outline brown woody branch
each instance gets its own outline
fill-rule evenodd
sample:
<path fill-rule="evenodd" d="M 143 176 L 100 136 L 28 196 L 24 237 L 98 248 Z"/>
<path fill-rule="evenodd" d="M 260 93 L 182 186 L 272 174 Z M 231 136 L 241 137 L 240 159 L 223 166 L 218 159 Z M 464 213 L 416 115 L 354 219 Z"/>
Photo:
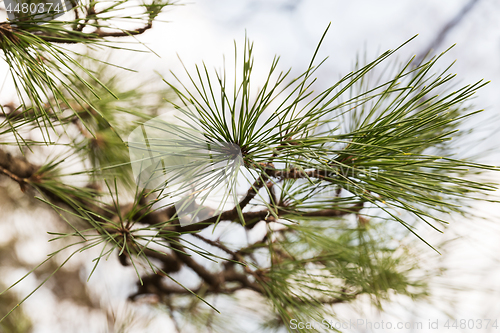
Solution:
<path fill-rule="evenodd" d="M 244 272 L 238 272 L 234 264 L 224 265 L 222 270 L 215 272 L 211 272 L 189 255 L 180 243 L 180 238 L 167 240 L 173 250 L 172 254 L 157 252 L 146 248 L 143 252 L 148 258 L 159 260 L 162 264 L 164 273 L 178 272 L 184 265 L 194 271 L 203 281 L 202 285 L 190 291 L 182 288 L 176 288 L 165 286 L 162 282 L 162 275 L 158 274 L 143 277 L 144 286 L 139 286 L 138 292 L 131 296 L 132 299 L 142 294 L 151 294 L 164 295 L 183 294 L 187 295 L 204 291 L 210 293 L 232 293 L 237 290 L 244 289 L 252 290 L 264 295 L 265 291 L 262 284 L 266 284 L 267 278 L 264 270 L 252 270 L 247 266 L 243 265 Z M 218 220 L 239 221 L 238 206 L 223 213 L 218 216 L 207 219 L 199 223 L 184 227 L 166 224 L 175 214 L 175 208 L 173 207 L 147 214 L 141 211 L 136 214 L 136 218 L 151 225 L 157 225 L 164 230 L 184 232 L 191 232 L 201 230 Z M 293 179 L 311 177 L 322 177 L 320 173 L 313 171 L 304 172 L 293 169 L 288 171 L 276 170 L 267 170 L 260 178 L 256 180 L 243 199 L 239 202 L 239 209 L 244 209 L 263 187 L 270 189 L 274 183 L 269 177 L 283 179 L 289 177 Z M 38 167 L 29 163 L 25 159 L 12 157 L 9 153 L 0 150 L 0 171 L 24 186 L 30 183 L 30 177 L 36 174 Z M 357 214 L 363 207 L 363 203 L 361 202 L 350 207 L 343 209 L 326 209 L 314 211 L 299 211 L 284 207 L 274 207 L 274 214 L 279 217 L 285 217 L 290 214 L 296 217 L 337 217 L 349 214 Z M 268 208 L 258 211 L 243 212 L 243 217 L 249 226 L 259 220 L 275 221 L 274 216 Z M 194 235 L 211 245 L 216 246 L 231 255 L 233 259 L 245 263 L 243 256 L 251 254 L 237 251 L 232 251 L 220 242 L 209 240 L 199 235 Z M 101 207 L 85 202 L 86 206 L 98 214 L 116 220 L 117 209 L 113 207 Z M 134 205 L 130 204 L 119 207 L 122 213 L 128 213 Z M 56 194 L 49 194 L 55 202 L 65 202 L 63 198 L 58 198 Z M 328 301 L 330 305 L 344 300 L 334 299 Z M 231 287 L 226 284 L 234 281 L 239 285 Z M 249 280 L 250 275 L 254 277 L 254 281 Z M 261 241 L 266 242 L 266 237 Z"/>
<path fill-rule="evenodd" d="M 194 260 L 190 255 L 185 252 L 185 248 L 181 245 L 179 241 L 171 241 L 170 244 L 171 247 L 176 250 L 175 254 L 178 259 L 188 267 L 190 268 L 201 278 L 210 286 L 215 290 L 218 289 L 222 281 L 220 275 L 213 273 L 209 272 L 205 267 Z"/>
<path fill-rule="evenodd" d="M 111 37 L 124 37 L 140 35 L 152 28 L 154 19 L 150 16 L 146 24 L 140 28 L 134 29 L 127 29 L 119 31 L 105 31 L 100 27 L 96 28 L 94 31 L 87 33 L 82 32 L 85 26 L 87 26 L 91 19 L 97 22 L 99 13 L 95 13 L 94 4 L 92 4 L 88 9 L 87 14 L 81 23 L 75 23 L 72 28 L 72 30 L 63 30 L 58 33 L 48 33 L 40 31 L 35 31 L 31 33 L 47 42 L 53 43 L 74 44 L 89 41 L 93 41 Z M 0 43 L 4 37 L 15 43 L 19 43 L 19 38 L 15 35 L 23 32 L 23 30 L 12 26 L 12 25 L 7 22 L 0 22 Z M 78 10 L 75 10 L 75 20 L 78 21 L 79 17 Z"/>
<path fill-rule="evenodd" d="M 80 43 L 85 40 L 90 41 L 97 40 L 110 37 L 123 37 L 134 36 L 142 34 L 148 30 L 152 28 L 152 22 L 148 22 L 145 26 L 136 29 L 130 30 L 125 30 L 114 32 L 104 31 L 100 29 L 96 29 L 95 31 L 83 34 L 78 29 L 76 34 L 72 31 L 66 31 L 65 34 L 55 35 L 51 35 L 43 33 L 35 33 L 33 34 L 47 42 L 56 43 L 69 44 L 73 44 Z"/>
<path fill-rule="evenodd" d="M 13 157 L 10 153 L 0 150 L 0 172 L 9 177 L 15 181 L 20 185 L 22 190 L 24 190 L 25 186 L 30 182 L 30 178 L 35 174 L 39 167 L 30 163 L 26 159 L 19 157 Z"/>

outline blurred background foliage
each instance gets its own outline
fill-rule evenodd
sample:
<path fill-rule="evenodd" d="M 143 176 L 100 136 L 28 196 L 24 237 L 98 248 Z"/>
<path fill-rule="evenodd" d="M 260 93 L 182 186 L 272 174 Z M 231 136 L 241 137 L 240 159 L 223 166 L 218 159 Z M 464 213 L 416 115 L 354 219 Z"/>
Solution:
<path fill-rule="evenodd" d="M 20 307 L 0 322 L 4 332 L 29 332 L 58 321 L 59 330 L 126 332 L 162 329 L 183 332 L 286 331 L 291 318 L 303 322 L 346 319 L 354 313 L 343 310 L 348 303 L 361 316 L 368 316 L 365 305 L 386 311 L 390 304 L 411 300 L 454 318 L 452 294 L 482 288 L 451 282 L 447 258 L 456 241 L 445 223 L 451 220 L 472 220 L 477 214 L 469 198 L 476 196 L 482 202 L 489 201 L 483 194 L 495 188 L 485 180 L 484 170 L 496 170 L 449 141 L 472 142 L 469 130 L 456 133 L 477 110 L 468 100 L 484 82 L 450 87 L 452 76 L 441 70 L 433 76 L 435 58 L 391 62 L 388 68 L 381 62 L 391 54 L 382 52 L 380 58 L 358 60 L 351 71 L 332 87 L 313 91 L 311 84 L 323 73 L 319 58 L 301 73 L 281 71 L 276 57 L 269 72 L 253 73 L 253 45 L 249 40 L 237 46 L 236 74 L 228 65 L 214 74 L 210 67 L 186 65 L 186 74 L 170 75 L 163 83 L 157 75 L 149 80 L 132 70 L 110 65 L 140 42 L 123 46 L 122 38 L 138 38 L 171 2 L 154 0 L 149 2 L 115 1 L 105 3 L 82 1 L 76 10 L 80 15 L 41 25 L 27 22 L 0 28 L 0 44 L 18 96 L 3 102 L 0 129 L 2 148 L 1 208 L 2 219 L 1 266 L 3 287 L 7 288 L 51 255 L 49 260 L 24 279 L 18 287 L 1 295 L 0 306 L 5 315 L 43 282 L 48 281 Z M 196 226 L 180 230 L 162 191 L 145 192 L 135 187 L 126 139 L 136 126 L 168 111 L 173 106 L 194 105 L 202 116 L 202 124 L 213 140 L 239 144 L 247 168 L 260 175 L 249 183 L 250 201 L 236 206 L 230 217 L 217 222 L 217 229 Z M 447 237 L 438 238 L 421 226 L 426 222 L 429 227 L 447 231 Z M 455 26 L 473 7 L 471 0 L 452 21 Z M 82 248 L 72 253 L 64 248 L 82 240 Z M 283 11 L 291 10 L 301 1 L 280 4 Z M 326 171 L 321 177 L 303 176 L 312 170 Z M 197 298 L 168 278 L 174 279 L 197 294 Z M 446 305 L 435 297 L 443 294 L 450 298 Z M 222 283 L 209 281 L 220 272 Z M 443 253 L 441 258 L 421 239 Z"/>

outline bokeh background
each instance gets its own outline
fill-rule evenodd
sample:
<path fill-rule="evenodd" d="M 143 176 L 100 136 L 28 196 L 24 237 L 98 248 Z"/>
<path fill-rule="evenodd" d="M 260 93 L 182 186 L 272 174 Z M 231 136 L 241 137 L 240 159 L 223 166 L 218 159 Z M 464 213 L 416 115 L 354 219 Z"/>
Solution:
<path fill-rule="evenodd" d="M 497 147 L 500 142 L 500 20 L 500 2 L 496 0 L 421 0 L 417 1 L 379 0 L 197 0 L 180 2 L 166 11 L 152 30 L 140 37 L 141 44 L 130 38 L 130 43 L 136 48 L 155 51 L 149 53 L 97 51 L 114 63 L 138 70 L 137 74 L 126 74 L 130 85 L 148 81 L 164 84 L 158 76 L 168 76 L 170 70 L 181 72 L 179 56 L 188 68 L 204 60 L 208 67 L 221 68 L 224 54 L 229 59 L 234 56 L 234 43 L 242 45 L 246 35 L 254 42 L 256 66 L 265 69 L 275 55 L 281 56 L 280 68 L 285 70 L 291 67 L 294 74 L 305 70 L 326 27 L 332 24 L 319 53 L 319 58 L 329 57 L 320 70 L 319 88 L 326 88 L 352 69 L 357 56 L 372 58 L 385 51 L 396 47 L 417 34 L 417 38 L 399 52 L 399 59 L 403 61 L 414 55 L 421 57 L 428 53 L 437 54 L 457 44 L 443 56 L 442 67 L 456 60 L 452 69 L 461 84 L 472 83 L 482 79 L 491 81 L 473 101 L 477 108 L 486 110 L 464 125 L 475 130 L 469 137 L 472 144 L 462 146 L 464 155 L 481 153 L 481 162 L 500 165 L 500 155 Z M 479 218 L 472 220 L 455 217 L 451 226 L 442 234 L 422 228 L 419 232 L 433 244 L 440 244 L 446 240 L 454 240 L 442 248 L 442 256 L 424 245 L 417 248 L 425 254 L 430 266 L 443 263 L 449 269 L 433 279 L 434 296 L 431 303 L 415 303 L 402 298 L 386 305 L 384 313 L 373 309 L 362 298 L 352 306 L 340 305 L 336 310 L 338 316 L 346 320 L 422 322 L 424 330 L 401 330 L 407 332 L 437 332 L 428 328 L 429 320 L 444 323 L 450 314 L 459 319 L 498 319 L 500 325 L 500 264 L 500 235 L 498 205 L 484 201 L 475 204 L 474 209 Z M 127 297 L 135 287 L 136 277 L 134 270 L 120 266 L 115 256 L 100 264 L 90 281 L 86 281 L 93 264 L 90 260 L 99 254 L 91 251 L 75 257 L 43 287 L 30 297 L 22 307 L 23 313 L 29 316 L 33 332 L 136 332 L 175 332 L 175 327 L 165 308 L 127 301 Z M 25 198 L 13 182 L 3 176 L 0 180 L 0 276 L 4 287 L 13 283 L 42 261 L 53 250 L 46 231 L 57 229 L 58 218 L 50 209 Z M 15 296 L 22 298 L 32 291 L 55 267 L 45 267 L 15 288 Z M 6 65 L 0 60 L 0 103 L 7 103 L 16 98 Z M 244 332 L 265 332 L 254 323 L 255 311 L 249 310 L 242 324 Z M 392 330 L 359 328 L 345 332 L 383 332 Z M 491 179 L 498 182 L 500 177 L 492 172 Z M 230 316 L 229 308 L 223 309 L 223 315 Z M 248 300 L 249 308 L 260 307 Z M 9 304 L 2 304 L 1 308 L 5 313 Z M 480 332 L 496 331 L 491 327 Z"/>

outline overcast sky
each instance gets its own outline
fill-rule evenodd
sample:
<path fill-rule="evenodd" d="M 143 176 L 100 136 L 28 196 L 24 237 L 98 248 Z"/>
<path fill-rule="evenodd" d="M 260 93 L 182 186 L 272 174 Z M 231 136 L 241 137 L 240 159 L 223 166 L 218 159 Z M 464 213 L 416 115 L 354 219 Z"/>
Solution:
<path fill-rule="evenodd" d="M 328 56 L 329 60 L 322 66 L 320 85 L 331 85 L 342 75 L 351 71 L 355 55 L 366 51 L 369 59 L 388 49 L 393 49 L 415 35 L 420 35 L 400 52 L 400 59 L 405 60 L 411 55 L 423 52 L 441 30 L 471 0 L 421 0 L 417 1 L 385 0 L 220 0 L 199 0 L 169 9 L 161 18 L 170 22 L 156 24 L 153 29 L 138 38 L 159 55 L 128 53 L 128 58 L 113 56 L 115 62 L 141 70 L 141 78 L 154 77 L 156 72 L 168 76 L 168 70 L 180 71 L 178 54 L 188 67 L 203 60 L 210 67 L 221 67 L 224 53 L 229 59 L 234 53 L 234 40 L 241 48 L 246 33 L 254 42 L 256 63 L 266 67 L 274 55 L 280 55 L 283 71 L 292 66 L 297 73 L 306 68 L 320 38 L 329 23 L 331 27 L 319 54 L 320 58 Z M 474 104 L 488 111 L 477 118 L 485 121 L 498 115 L 500 108 L 500 3 L 496 0 L 480 0 L 460 23 L 447 34 L 437 51 L 442 51 L 453 44 L 457 44 L 444 58 L 442 68 L 451 61 L 458 60 L 452 70 L 463 83 L 472 83 L 483 78 L 492 82 L 480 91 Z M 468 234 L 469 238 L 457 252 L 454 261 L 457 267 L 471 267 L 479 261 L 489 263 L 485 258 L 499 249 L 496 240 L 499 233 L 492 233 L 488 223 L 474 222 L 477 228 L 471 228 L 463 221 L 459 221 L 459 233 Z M 500 317 L 500 307 L 494 303 L 499 294 L 491 293 L 489 298 L 472 292 L 460 300 L 460 310 L 466 319 L 477 319 L 485 314 Z M 106 280 L 110 301 L 118 303 L 117 299 L 126 293 L 126 287 L 133 283 L 134 273 L 122 278 L 124 287 L 116 281 L 117 276 L 107 275 L 113 263 L 103 263 L 90 283 L 96 285 Z M 500 123 L 491 123 L 481 132 L 491 134 L 477 149 L 494 148 L 500 141 Z M 471 284 L 484 283 L 498 291 L 498 262 L 489 272 L 469 279 Z M 40 312 L 38 320 L 44 322 L 36 332 L 52 332 L 54 324 Z M 0 102 L 7 102 L 14 92 L 8 79 L 0 93 Z M 32 309 L 39 309 L 48 297 L 42 293 L 26 304 Z M 6 65 L 0 62 L 0 81 L 8 75 Z M 168 323 L 158 317 L 151 327 L 167 327 Z M 498 154 L 492 153 L 486 161 L 500 165 Z M 493 206 L 485 203 L 477 207 L 485 215 Z M 430 312 L 428 318 L 442 316 L 436 312 Z M 402 313 L 402 309 L 394 308 L 396 314 Z M 81 332 L 90 332 L 87 328 Z"/>

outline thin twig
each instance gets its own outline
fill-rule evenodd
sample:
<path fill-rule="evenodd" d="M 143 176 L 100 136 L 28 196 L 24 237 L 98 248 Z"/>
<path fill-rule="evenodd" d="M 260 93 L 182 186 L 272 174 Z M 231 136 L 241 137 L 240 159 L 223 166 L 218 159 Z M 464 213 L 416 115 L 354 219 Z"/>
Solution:
<path fill-rule="evenodd" d="M 424 51 L 417 56 L 414 61 L 415 64 L 420 64 L 425 57 L 429 55 L 431 51 L 436 50 L 442 43 L 451 30 L 458 26 L 464 18 L 474 7 L 474 6 L 478 4 L 480 0 L 470 0 L 455 17 L 443 26 L 440 31 L 432 42 L 426 47 Z"/>

